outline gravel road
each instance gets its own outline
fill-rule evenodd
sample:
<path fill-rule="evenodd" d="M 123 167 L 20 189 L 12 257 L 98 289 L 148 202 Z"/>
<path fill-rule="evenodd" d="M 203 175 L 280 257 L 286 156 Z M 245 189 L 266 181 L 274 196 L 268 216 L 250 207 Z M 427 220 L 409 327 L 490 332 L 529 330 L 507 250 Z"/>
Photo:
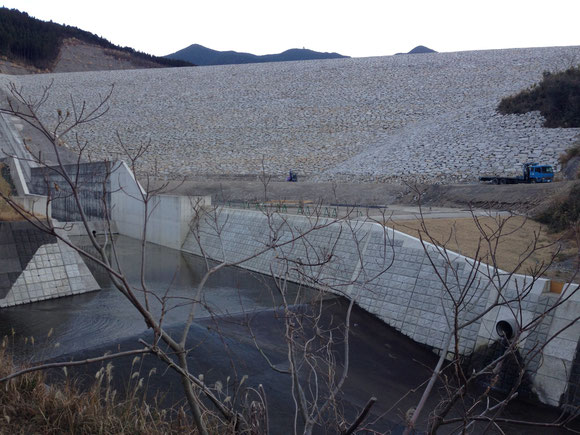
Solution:
<path fill-rule="evenodd" d="M 310 201 L 327 205 L 332 204 L 342 204 L 366 206 L 405 205 L 418 205 L 419 201 L 423 204 L 430 206 L 465 208 L 470 205 L 480 208 L 504 209 L 523 212 L 534 211 L 550 200 L 567 193 L 576 182 L 572 181 L 564 181 L 547 184 L 517 185 L 460 184 L 452 185 L 418 185 L 414 187 L 406 185 L 381 183 L 327 183 L 301 182 L 293 183 L 278 181 L 271 181 L 267 184 L 266 195 L 263 182 L 243 179 L 234 179 L 230 178 L 203 181 L 187 180 L 181 183 L 171 182 L 167 189 L 168 193 L 187 195 L 211 195 L 214 202 L 257 201 L 277 201 L 281 200 L 294 201 Z M 162 181 L 156 180 L 151 185 L 158 187 L 162 185 Z"/>

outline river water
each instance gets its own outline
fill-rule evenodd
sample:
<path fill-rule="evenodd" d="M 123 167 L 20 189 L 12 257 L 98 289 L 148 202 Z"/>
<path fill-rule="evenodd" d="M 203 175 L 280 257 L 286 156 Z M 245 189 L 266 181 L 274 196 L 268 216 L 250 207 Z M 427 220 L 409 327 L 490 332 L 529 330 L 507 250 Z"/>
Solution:
<path fill-rule="evenodd" d="M 191 365 L 196 373 L 203 373 L 208 383 L 248 376 L 247 385 L 264 384 L 270 407 L 271 433 L 287 433 L 292 424 L 294 411 L 289 378 L 272 370 L 257 350 L 249 333 L 248 324 L 273 363 L 284 366 L 287 352 L 278 307 L 281 302 L 272 279 L 237 268 L 222 269 L 209 279 L 202 292 L 201 305 L 190 331 Z M 140 348 L 138 338 L 151 339 L 151 333 L 140 316 L 119 291 L 114 288 L 103 270 L 90 266 L 102 289 L 96 292 L 9 308 L 0 310 L 0 336 L 8 335 L 15 350 L 16 360 L 32 362 L 50 359 L 81 359 L 117 349 L 124 350 Z M 389 430 L 400 431 L 404 412 L 417 403 L 419 392 L 408 394 L 428 378 L 437 357 L 428 349 L 401 335 L 371 315 L 355 307 L 352 318 L 350 368 L 343 396 L 345 413 L 354 416 L 372 395 L 378 398 L 366 425 L 379 433 Z M 164 324 L 170 333 L 181 333 L 195 289 L 206 268 L 203 259 L 156 245 L 148 245 L 145 272 L 148 287 L 159 297 L 166 297 L 168 311 L 164 316 Z M 139 286 L 140 266 L 140 242 L 120 236 L 116 241 L 116 256 L 123 271 L 134 285 Z M 154 357 L 142 360 L 144 373 L 157 366 L 158 372 L 150 382 L 150 387 L 168 394 L 166 400 L 178 400 L 182 397 L 178 379 L 170 372 L 163 370 Z M 324 301 L 324 321 L 340 326 L 348 303 L 342 298 L 330 297 Z M 130 377 L 131 358 L 114 361 L 120 385 Z M 317 295 L 314 291 L 290 286 L 288 295 L 299 304 Z M 524 417 L 530 406 L 514 407 L 515 416 Z M 99 369 L 88 365 L 75 373 L 89 375 Z M 160 314 L 160 303 L 150 298 L 154 311 Z M 521 431 L 514 429 L 509 433 L 534 433 L 529 427 Z M 553 411 L 534 409 L 535 414 L 545 413 L 549 417 Z M 87 242 L 80 238 L 74 242 L 81 245 Z M 429 406 L 436 406 L 434 398 Z"/>
<path fill-rule="evenodd" d="M 88 264 L 102 289 L 96 292 L 39 302 L 0 310 L 0 336 L 11 335 L 13 330 L 20 337 L 35 337 L 34 353 L 30 345 L 22 347 L 20 356 L 26 355 L 34 360 L 50 358 L 91 348 L 144 332 L 147 328 L 140 315 L 113 285 L 104 271 Z M 149 243 L 147 247 L 145 274 L 147 286 L 155 296 L 166 298 L 166 312 L 163 323 L 167 326 L 181 324 L 189 312 L 189 302 L 196 294 L 196 286 L 206 269 L 205 263 L 201 258 Z M 245 315 L 277 306 L 280 302 L 280 297 L 276 295 L 274 283 L 271 279 L 235 267 L 213 274 L 204 287 L 196 314 L 197 319 Z M 121 269 L 133 285 L 140 289 L 140 241 L 121 236 L 115 240 L 115 250 Z M 158 318 L 161 313 L 161 303 L 152 295 L 150 301 L 152 310 Z M 290 286 L 291 297 L 312 295 L 312 291 L 303 289 L 299 293 L 296 286 Z M 87 241 L 78 237 L 75 242 L 83 245 Z M 44 339 L 52 329 L 52 336 L 48 343 Z"/>

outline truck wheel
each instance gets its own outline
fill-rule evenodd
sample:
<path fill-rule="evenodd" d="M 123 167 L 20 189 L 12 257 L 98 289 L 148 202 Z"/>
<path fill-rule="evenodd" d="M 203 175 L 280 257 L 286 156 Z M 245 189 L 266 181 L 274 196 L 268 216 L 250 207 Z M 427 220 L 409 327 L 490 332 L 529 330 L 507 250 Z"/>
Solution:
<path fill-rule="evenodd" d="M 496 185 L 499 184 L 499 180 L 496 178 L 495 177 L 492 181 L 492 184 Z"/>
<path fill-rule="evenodd" d="M 500 182 L 500 184 L 506 184 L 506 180 L 505 179 L 501 179 Z"/>

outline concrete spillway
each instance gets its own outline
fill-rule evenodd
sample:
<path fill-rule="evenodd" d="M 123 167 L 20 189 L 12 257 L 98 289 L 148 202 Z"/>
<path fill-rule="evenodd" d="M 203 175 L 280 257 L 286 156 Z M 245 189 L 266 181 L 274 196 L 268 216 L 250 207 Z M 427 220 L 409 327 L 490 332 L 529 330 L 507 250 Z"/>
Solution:
<path fill-rule="evenodd" d="M 519 341 L 520 350 L 525 354 L 539 348 L 543 350 L 525 362 L 533 378 L 533 385 L 541 400 L 552 405 L 562 404 L 562 395 L 572 387 L 570 373 L 575 371 L 579 362 L 575 352 L 580 334 L 580 323 L 573 321 L 580 310 L 580 293 L 575 285 L 567 286 L 563 294 L 550 293 L 549 280 L 511 274 L 476 262 L 453 252 L 445 251 L 371 221 L 330 218 L 315 214 L 308 216 L 211 207 L 209 198 L 192 198 L 161 195 L 151 198 L 146 209 L 139 195 L 141 188 L 123 163 L 109 165 L 102 181 L 110 194 L 108 210 L 117 232 L 137 238 L 146 237 L 148 241 L 297 283 L 344 296 L 419 343 L 432 347 L 436 352 L 446 354 L 451 328 L 456 319 L 463 326 L 459 329 L 457 350 L 465 355 L 496 341 L 498 325 L 531 325 Z M 5 278 L 11 280 L 4 298 L 8 305 L 70 294 L 63 290 L 70 281 L 70 291 L 91 289 L 91 282 L 81 280 L 82 288 L 72 286 L 86 270 L 86 280 L 92 279 L 85 266 L 75 263 L 76 259 L 68 255 L 63 267 L 52 254 L 64 256 L 62 249 L 50 238 L 41 240 L 28 251 L 34 263 L 18 254 L 26 288 L 9 273 Z M 66 191 L 63 199 L 55 196 L 55 211 L 66 221 Z M 100 185 L 95 180 L 94 163 L 79 172 L 91 177 L 86 189 Z M 3 237 L 9 247 L 2 252 L 16 252 L 27 244 Z M 149 220 L 147 234 L 142 233 L 145 212 Z M 37 298 L 37 288 L 51 290 Z M 61 180 L 54 178 L 47 185 L 62 184 Z M 93 217 L 102 218 L 95 207 Z M 18 229 L 10 226 L 9 237 Z M 18 300 L 17 295 L 26 295 L 27 300 Z M 34 267 L 21 266 L 29 261 Z"/>

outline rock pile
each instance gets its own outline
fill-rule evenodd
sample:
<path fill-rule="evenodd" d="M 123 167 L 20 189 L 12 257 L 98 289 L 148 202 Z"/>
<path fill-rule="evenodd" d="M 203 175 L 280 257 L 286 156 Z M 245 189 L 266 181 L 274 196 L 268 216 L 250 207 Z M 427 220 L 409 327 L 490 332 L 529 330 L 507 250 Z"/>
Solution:
<path fill-rule="evenodd" d="M 522 163 L 532 160 L 555 165 L 558 157 L 578 135 L 580 129 L 549 129 L 541 127 L 543 120 L 539 114 L 501 116 L 494 110 L 502 97 L 516 93 L 540 80 L 543 72 L 562 70 L 580 58 L 580 47 L 556 47 L 410 55 L 382 57 L 187 68 L 68 73 L 13 77 L 29 93 L 36 93 L 52 81 L 51 97 L 42 110 L 43 117 L 54 118 L 57 110 L 69 108 L 71 95 L 79 102 L 85 100 L 91 105 L 114 84 L 109 113 L 79 131 L 89 141 L 91 158 L 122 158 L 122 149 L 116 141 L 117 130 L 130 150 L 150 142 L 149 152 L 141 161 L 141 170 L 168 176 L 215 174 L 258 174 L 264 164 L 267 173 L 282 176 L 290 169 L 316 180 L 403 181 L 442 182 L 472 181 L 484 173 L 518 173 Z"/>

